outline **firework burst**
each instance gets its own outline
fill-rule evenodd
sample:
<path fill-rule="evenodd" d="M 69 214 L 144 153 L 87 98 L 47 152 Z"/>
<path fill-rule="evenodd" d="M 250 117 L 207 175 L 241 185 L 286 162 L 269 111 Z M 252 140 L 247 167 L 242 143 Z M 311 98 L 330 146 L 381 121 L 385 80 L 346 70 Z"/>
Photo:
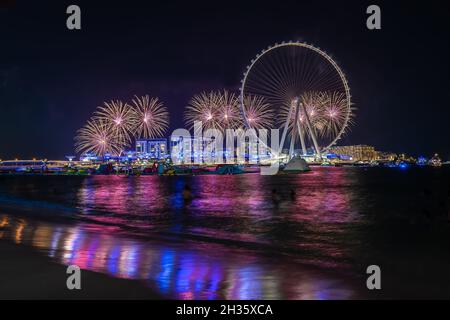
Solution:
<path fill-rule="evenodd" d="M 294 125 L 295 119 L 297 116 L 297 120 L 303 128 L 307 126 L 307 122 L 306 115 L 310 123 L 314 130 L 322 130 L 324 123 L 322 118 L 323 110 L 323 98 L 322 93 L 318 92 L 308 92 L 297 98 L 291 99 L 290 105 L 286 105 L 282 106 L 278 120 L 278 125 L 284 125 L 290 112 L 290 118 L 288 122 L 288 132 L 296 131 L 298 128 Z M 300 109 L 297 114 L 297 108 L 300 107 Z"/>
<path fill-rule="evenodd" d="M 94 119 L 96 119 L 107 125 L 113 133 L 118 141 L 125 146 L 128 146 L 131 142 L 134 127 L 133 120 L 135 111 L 130 105 L 118 100 L 114 100 L 116 101 L 104 102 L 103 106 L 99 107 L 98 108 L 94 115 Z"/>
<path fill-rule="evenodd" d="M 75 138 L 75 142 L 76 152 L 85 153 L 91 152 L 96 154 L 98 156 L 103 156 L 108 153 L 114 155 L 119 155 L 123 147 L 117 139 L 110 126 L 101 120 L 91 118 L 83 128 L 79 129 Z"/>
<path fill-rule="evenodd" d="M 133 131 L 137 138 L 150 138 L 161 137 L 167 129 L 169 125 L 169 114 L 166 107 L 163 104 L 158 98 L 151 98 L 147 95 L 141 97 L 135 96 L 132 101 L 132 105 L 134 109 L 131 122 L 132 122 L 134 129 Z"/>
<path fill-rule="evenodd" d="M 222 92 L 218 92 L 215 94 L 220 95 L 220 100 L 219 107 L 217 112 L 220 122 L 220 126 L 224 129 L 235 129 L 242 126 L 242 121 L 241 114 L 239 108 L 239 102 L 237 98 L 234 93 L 230 93 L 225 90 Z"/>
<path fill-rule="evenodd" d="M 313 127 L 317 128 L 321 128 L 323 125 L 324 101 L 324 94 L 320 92 L 307 92 L 301 96 L 301 103 L 304 108 L 300 110 L 299 119 L 301 123 L 306 123 L 306 114 L 310 122 Z"/>
<path fill-rule="evenodd" d="M 345 94 L 337 92 L 305 92 L 300 98 L 300 103 L 301 107 L 297 118 L 303 128 L 307 127 L 306 114 L 308 114 L 308 118 L 313 130 L 321 137 L 331 137 L 335 136 L 340 132 L 341 128 L 346 127 L 346 120 L 349 112 Z M 294 99 L 292 101 L 292 105 L 283 107 L 280 113 L 279 124 L 284 124 L 288 116 L 290 108 L 292 108 L 291 117 L 289 121 L 289 131 L 292 132 L 295 120 L 295 115 L 298 104 L 298 100 Z M 310 130 L 305 130 L 306 135 L 310 135 Z M 351 113 L 348 125 L 351 124 Z M 305 113 L 303 109 L 303 105 L 306 111 Z"/>
<path fill-rule="evenodd" d="M 212 91 L 208 93 L 204 92 L 200 94 L 193 97 L 186 108 L 184 116 L 185 122 L 187 126 L 193 127 L 196 121 L 201 121 L 204 129 L 222 129 L 221 109 L 222 99 L 222 95 Z"/>
<path fill-rule="evenodd" d="M 249 127 L 253 129 L 271 129 L 273 125 L 274 113 L 273 113 L 269 103 L 262 97 L 248 95 L 244 97 L 244 106 L 246 121 Z"/>
<path fill-rule="evenodd" d="M 325 92 L 322 97 L 322 104 L 323 108 L 322 115 L 322 120 L 324 124 L 323 128 L 321 132 L 322 135 L 331 137 L 336 135 L 340 132 L 341 128 L 345 126 L 348 118 L 348 124 L 352 124 L 352 116 L 351 109 L 349 112 L 347 105 L 348 105 L 347 100 L 345 94 L 337 92 Z M 347 116 L 350 111 L 350 117 Z"/>

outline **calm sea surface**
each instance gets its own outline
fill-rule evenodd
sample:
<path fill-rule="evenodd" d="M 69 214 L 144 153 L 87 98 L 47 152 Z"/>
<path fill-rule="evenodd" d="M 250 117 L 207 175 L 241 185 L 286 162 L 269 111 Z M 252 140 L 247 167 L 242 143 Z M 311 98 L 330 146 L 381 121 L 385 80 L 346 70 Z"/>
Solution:
<path fill-rule="evenodd" d="M 319 168 L 307 173 L 298 175 L 266 176 L 251 174 L 232 176 L 142 176 L 138 177 L 110 176 L 71 177 L 59 176 L 0 176 L 0 238 L 22 245 L 31 246 L 63 264 L 71 264 L 117 277 L 141 280 L 166 297 L 184 299 L 340 299 L 373 297 L 366 289 L 366 267 L 372 264 L 381 265 L 386 281 L 384 287 L 389 297 L 450 297 L 450 281 L 445 285 L 450 273 L 450 229 L 447 220 L 450 178 L 450 168 Z M 186 183 L 192 189 L 193 201 L 185 205 L 181 192 Z M 271 192 L 275 189 L 282 199 L 279 205 L 273 204 Z M 442 285 L 435 289 L 434 281 Z"/>

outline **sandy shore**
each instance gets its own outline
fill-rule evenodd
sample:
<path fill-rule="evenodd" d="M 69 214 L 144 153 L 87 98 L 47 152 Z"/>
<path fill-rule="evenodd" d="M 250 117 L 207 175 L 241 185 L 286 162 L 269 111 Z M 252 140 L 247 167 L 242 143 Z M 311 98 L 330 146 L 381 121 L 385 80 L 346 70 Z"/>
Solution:
<path fill-rule="evenodd" d="M 0 239 L 0 299 L 162 299 L 159 295 L 138 281 L 113 278 L 106 275 L 90 271 L 82 270 L 81 274 L 82 282 L 82 290 L 67 290 L 66 283 L 67 275 L 65 266 L 53 262 L 47 257 L 29 248 L 13 244 Z"/>

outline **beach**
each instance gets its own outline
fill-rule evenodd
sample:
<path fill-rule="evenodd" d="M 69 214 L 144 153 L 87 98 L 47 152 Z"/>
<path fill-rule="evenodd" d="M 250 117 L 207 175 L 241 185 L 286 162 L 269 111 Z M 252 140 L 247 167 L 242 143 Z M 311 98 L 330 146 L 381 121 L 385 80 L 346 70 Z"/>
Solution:
<path fill-rule="evenodd" d="M 66 279 L 70 275 L 66 274 L 67 267 L 54 262 L 49 258 L 29 248 L 12 244 L 4 240 L 0 240 L 0 255 L 1 259 L 0 268 L 1 279 L 0 292 L 0 299 L 113 299 L 160 299 L 161 296 L 147 287 L 139 281 L 123 279 L 119 279 L 103 274 L 86 270 L 81 270 L 82 286 L 81 290 L 69 290 L 66 285 Z"/>

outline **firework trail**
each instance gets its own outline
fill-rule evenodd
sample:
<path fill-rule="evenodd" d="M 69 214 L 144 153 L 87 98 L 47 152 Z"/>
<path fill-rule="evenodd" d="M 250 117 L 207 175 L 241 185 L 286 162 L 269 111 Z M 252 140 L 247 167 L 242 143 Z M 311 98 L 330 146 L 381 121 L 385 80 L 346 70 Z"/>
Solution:
<path fill-rule="evenodd" d="M 241 113 L 239 107 L 239 101 L 234 93 L 229 93 L 226 89 L 222 92 L 215 93 L 220 96 L 220 101 L 218 111 L 218 115 L 220 123 L 221 128 L 225 129 L 235 129 L 241 127 L 243 123 L 242 120 Z"/>
<path fill-rule="evenodd" d="M 324 136 L 332 137 L 337 135 L 344 126 L 348 128 L 348 124 L 352 124 L 353 120 L 352 118 L 353 114 L 348 108 L 348 102 L 346 98 L 345 94 L 337 92 L 325 92 L 322 96 L 322 104 L 323 112 L 322 117 L 324 125 L 320 133 Z M 348 122 L 346 122 L 348 118 Z"/>
<path fill-rule="evenodd" d="M 184 116 L 185 123 L 191 128 L 193 128 L 196 121 L 201 121 L 204 129 L 222 129 L 221 109 L 222 101 L 222 95 L 212 91 L 208 93 L 204 92 L 200 94 L 193 97 L 186 108 Z"/>
<path fill-rule="evenodd" d="M 299 97 L 301 99 L 295 98 L 290 99 L 290 104 L 283 105 L 280 109 L 280 114 L 277 123 L 280 125 L 284 125 L 290 112 L 290 118 L 288 122 L 288 131 L 297 130 L 294 126 L 295 119 L 297 116 L 297 120 L 303 128 L 307 125 L 306 113 L 309 121 L 313 128 L 321 130 L 319 129 L 323 127 L 322 114 L 322 97 L 321 93 L 317 92 L 308 92 Z"/>
<path fill-rule="evenodd" d="M 300 121 L 302 129 L 308 126 L 308 119 L 313 131 L 321 135 L 325 127 L 324 112 L 324 94 L 321 92 L 306 92 L 300 97 L 301 106 L 298 119 Z M 307 136 L 311 135 L 311 130 L 304 130 Z"/>
<path fill-rule="evenodd" d="M 134 110 L 131 116 L 131 121 L 133 128 L 133 132 L 137 138 L 154 138 L 163 136 L 169 125 L 169 114 L 166 107 L 163 104 L 158 98 L 151 98 L 147 95 L 141 97 L 135 96 L 131 104 Z"/>
<path fill-rule="evenodd" d="M 307 123 L 303 107 L 305 108 L 311 125 L 315 132 L 321 137 L 329 137 L 331 138 L 339 134 L 341 129 L 346 126 L 345 120 L 346 121 L 348 114 L 348 109 L 346 97 L 344 93 L 334 92 L 305 92 L 300 98 L 301 107 L 297 118 L 303 128 L 307 128 Z M 295 114 L 298 100 L 293 99 L 291 106 L 285 106 L 281 108 L 278 124 L 284 124 L 289 113 L 289 109 L 292 107 L 291 117 L 289 121 L 289 132 L 292 132 L 295 119 Z M 305 134 L 310 136 L 310 131 L 305 129 Z M 351 122 L 351 118 L 350 116 L 349 125 Z"/>
<path fill-rule="evenodd" d="M 262 97 L 248 95 L 244 97 L 244 108 L 246 121 L 249 127 L 253 129 L 272 129 L 274 121 L 274 114 L 269 103 Z"/>
<path fill-rule="evenodd" d="M 85 153 L 91 152 L 99 156 L 103 156 L 108 153 L 113 155 L 117 155 L 121 153 L 123 147 L 116 138 L 110 126 L 103 121 L 96 119 L 90 119 L 83 128 L 79 129 L 75 138 L 75 142 L 76 152 Z"/>
<path fill-rule="evenodd" d="M 134 129 L 133 119 L 135 111 L 130 105 L 119 100 L 114 100 L 116 101 L 104 102 L 103 106 L 99 107 L 94 114 L 94 119 L 99 120 L 108 126 L 115 136 L 118 142 L 125 146 L 129 146 L 131 142 Z"/>

